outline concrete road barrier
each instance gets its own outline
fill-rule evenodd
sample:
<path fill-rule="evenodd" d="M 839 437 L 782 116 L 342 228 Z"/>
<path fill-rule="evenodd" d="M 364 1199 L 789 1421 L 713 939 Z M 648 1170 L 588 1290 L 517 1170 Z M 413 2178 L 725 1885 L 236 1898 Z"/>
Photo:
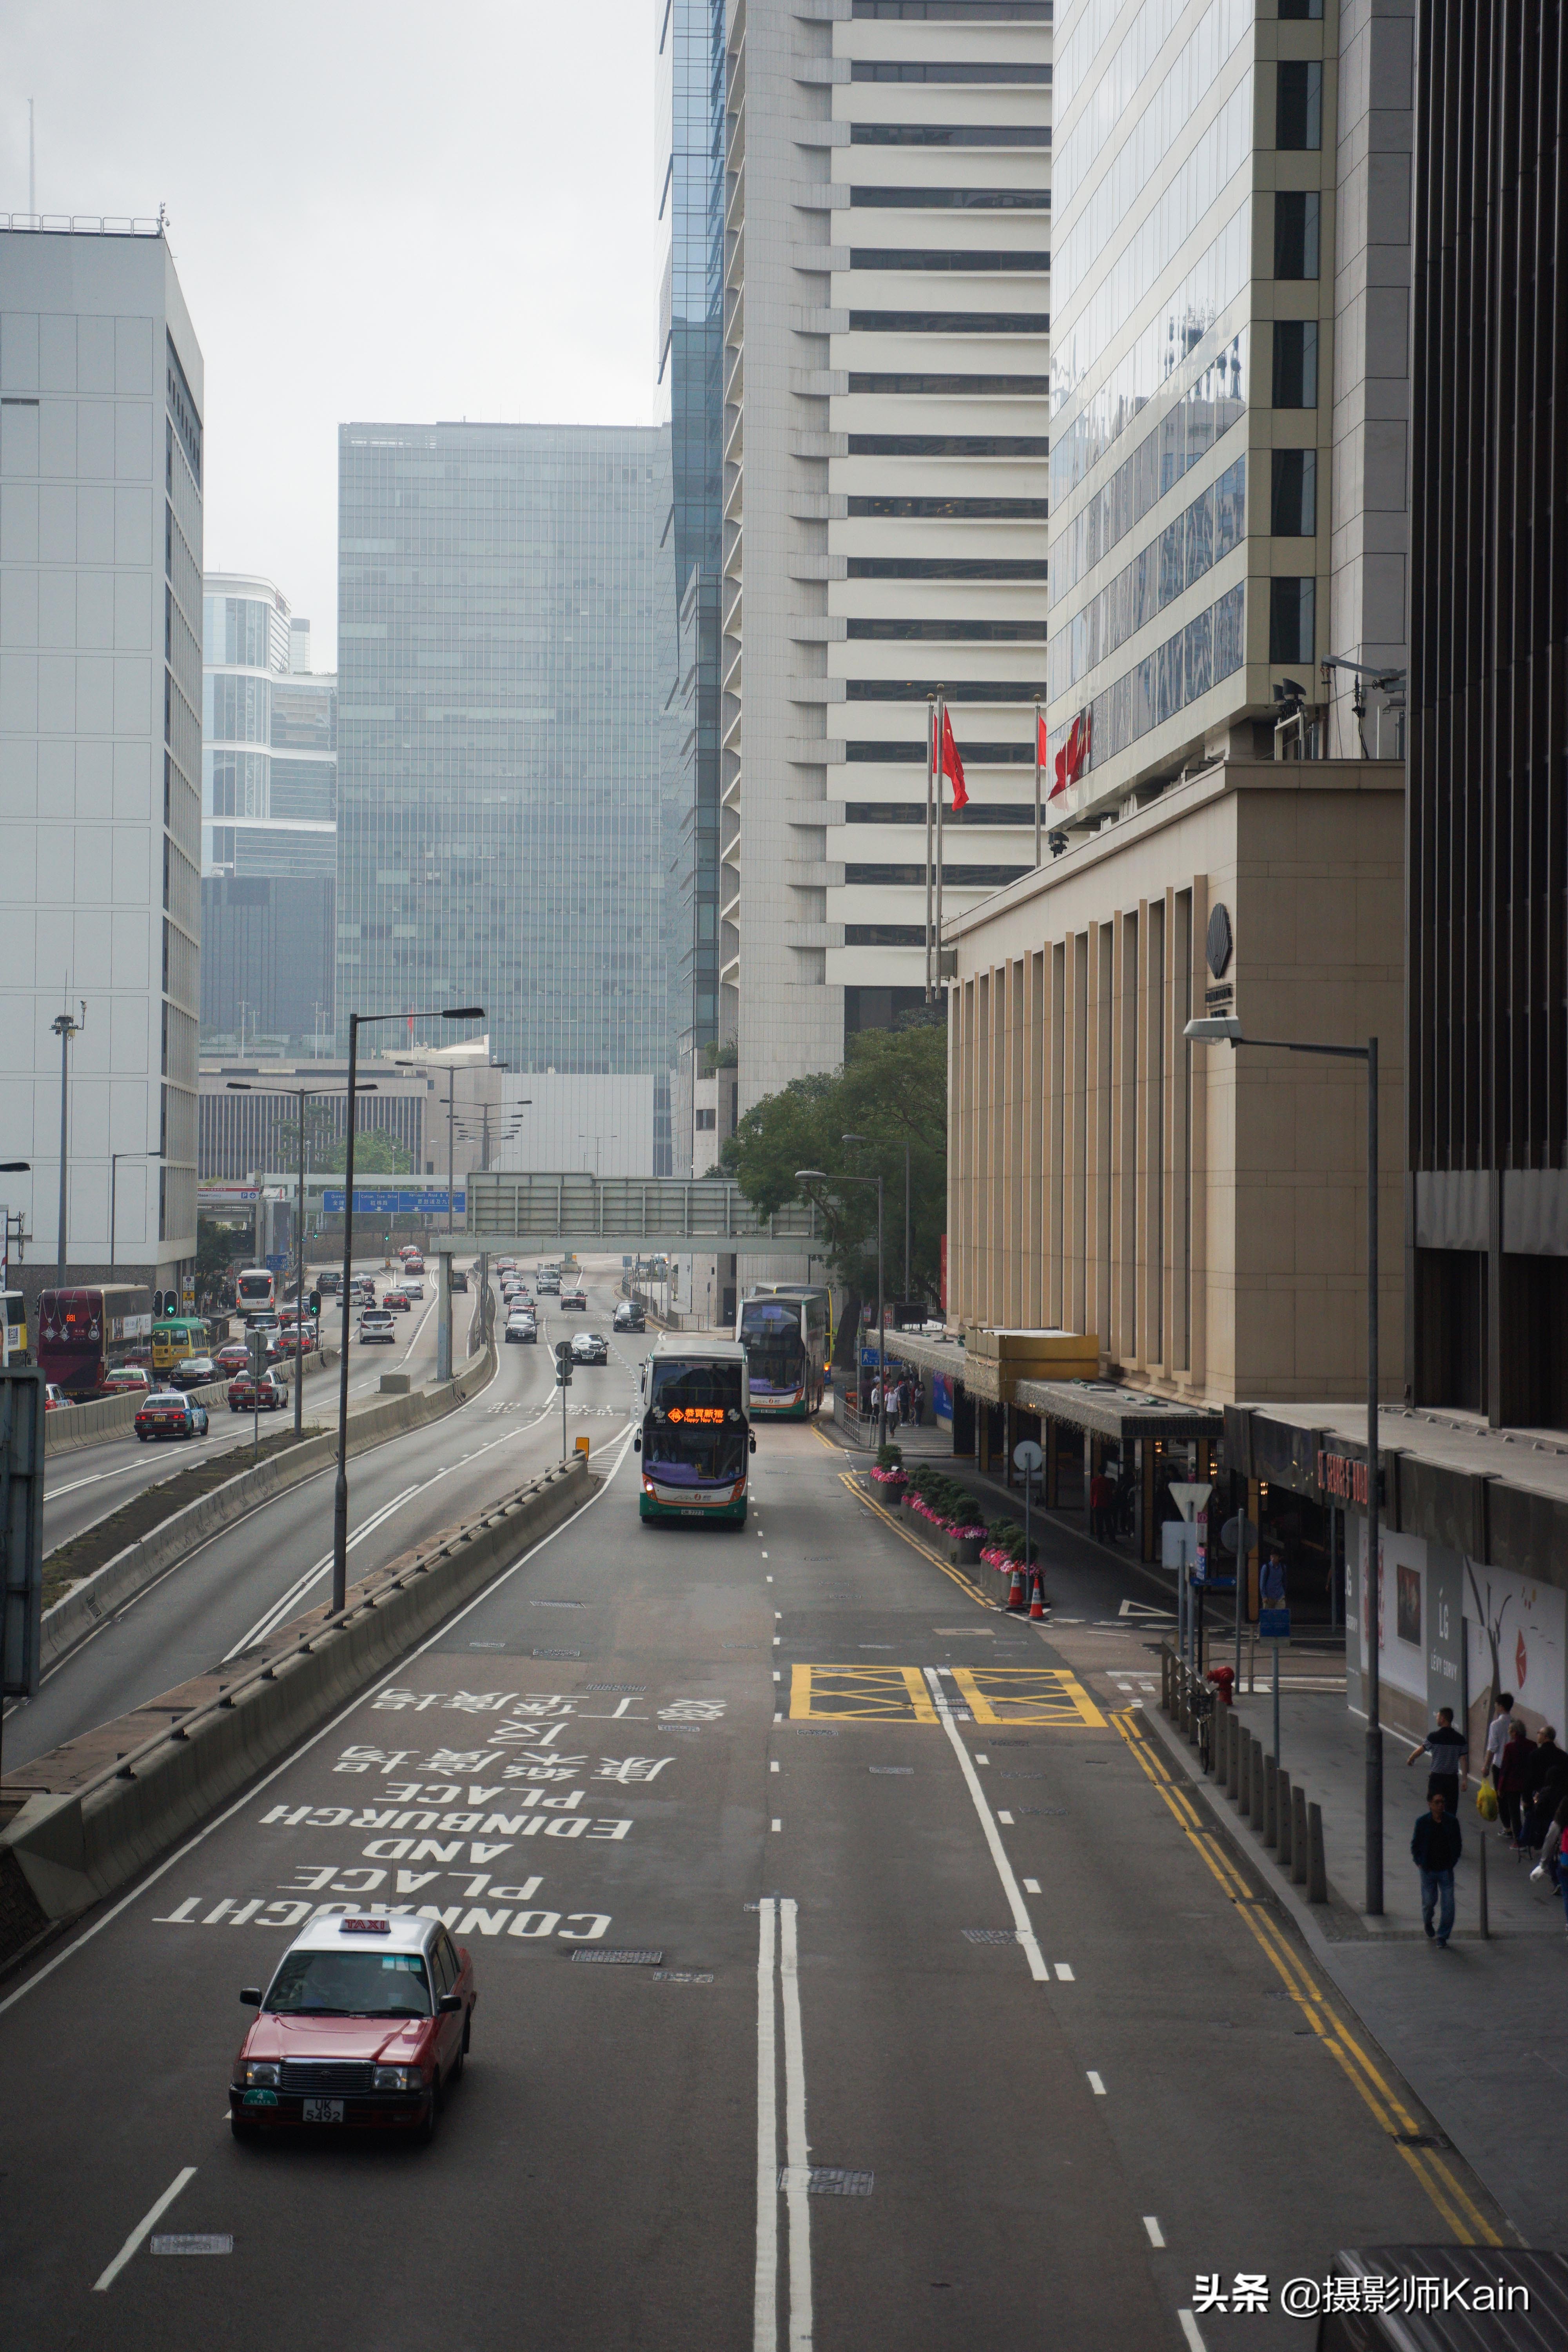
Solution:
<path fill-rule="evenodd" d="M 225 1482 L 153 1528 L 77 1586 L 43 1615 L 41 1661 L 45 1672 L 89 1633 L 106 1615 L 121 1607 L 182 1558 L 264 1503 L 299 1485 L 336 1458 L 336 1431 L 305 1441 Z M 348 1450 L 351 1457 L 455 1411 L 489 1381 L 497 1367 L 493 1345 L 456 1380 L 441 1388 L 384 1399 L 350 1413 Z"/>
<path fill-rule="evenodd" d="M 315 1611 L 270 1642 L 264 1662 L 236 1674 L 194 1707 L 175 1708 L 171 1727 L 73 1790 L 37 1790 L 0 1833 L 0 1963 L 47 1926 L 69 1920 L 126 1884 L 344 1705 L 589 1498 L 595 1484 L 582 1458 L 542 1474 L 489 1513 L 456 1528 L 351 1589 L 348 1606 L 338 1620 Z M 47 1778 L 49 1759 L 26 1768 L 29 1781 Z"/>
<path fill-rule="evenodd" d="M 139 1392 L 98 1399 L 86 1404 L 60 1406 L 45 1416 L 45 1459 L 101 1442 L 105 1437 L 131 1431 L 142 1396 Z M 226 1405 L 229 1381 L 226 1379 L 188 1392 L 211 1412 Z M 310 1353 L 303 1359 L 306 1378 L 337 1360 L 334 1349 Z M 292 1375 L 293 1359 L 276 1367 L 286 1380 Z"/>

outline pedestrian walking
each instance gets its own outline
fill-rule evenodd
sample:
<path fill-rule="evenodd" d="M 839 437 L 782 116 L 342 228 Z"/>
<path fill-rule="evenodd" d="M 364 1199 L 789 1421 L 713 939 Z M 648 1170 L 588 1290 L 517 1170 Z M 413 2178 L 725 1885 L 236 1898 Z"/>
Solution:
<path fill-rule="evenodd" d="M 1283 1608 L 1287 1603 L 1286 1563 L 1282 1551 L 1276 1546 L 1271 1546 L 1259 1573 L 1259 1597 L 1262 1607 Z"/>
<path fill-rule="evenodd" d="M 1529 1789 L 1531 1750 L 1524 1725 L 1521 1721 L 1513 1720 L 1503 1746 L 1495 1778 L 1500 1818 L 1513 1843 L 1520 1846 L 1522 1837 L 1522 1806 Z"/>
<path fill-rule="evenodd" d="M 1438 1710 L 1436 1724 L 1407 1759 L 1407 1769 L 1425 1756 L 1429 1759 L 1427 1795 L 1442 1794 L 1448 1817 L 1457 1819 L 1461 1783 L 1468 1785 L 1468 1741 L 1454 1727 L 1454 1709 L 1446 1706 Z"/>
<path fill-rule="evenodd" d="M 1096 1540 L 1109 1545 L 1112 1540 L 1111 1522 L 1114 1502 L 1114 1489 L 1109 1477 L 1100 1470 L 1092 1475 L 1089 1486 L 1089 1507 L 1091 1533 Z"/>
<path fill-rule="evenodd" d="M 1455 1868 L 1462 1851 L 1462 1833 L 1458 1818 L 1448 1818 L 1443 1795 L 1436 1791 L 1429 1797 L 1427 1808 L 1415 1821 L 1410 1850 L 1420 1874 L 1423 1926 L 1426 1935 L 1440 1948 L 1447 1948 L 1455 1920 Z M 1437 1914 L 1437 1927 L 1433 1927 L 1435 1910 Z"/>

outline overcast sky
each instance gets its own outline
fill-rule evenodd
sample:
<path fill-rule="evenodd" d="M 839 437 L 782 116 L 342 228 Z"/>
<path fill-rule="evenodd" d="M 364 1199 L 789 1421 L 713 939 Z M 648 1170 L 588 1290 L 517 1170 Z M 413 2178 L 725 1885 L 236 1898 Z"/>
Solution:
<path fill-rule="evenodd" d="M 653 217 L 654 0 L 268 0 L 254 7 L 187 0 L 0 0 L 0 211 L 27 208 L 27 96 L 37 100 L 37 207 L 43 213 L 152 215 L 167 205 L 172 249 L 205 361 L 205 566 L 266 573 L 314 625 L 314 667 L 333 663 L 336 612 L 336 432 L 340 421 L 451 419 L 647 423 L 662 413 L 654 383 L 661 235 Z"/>

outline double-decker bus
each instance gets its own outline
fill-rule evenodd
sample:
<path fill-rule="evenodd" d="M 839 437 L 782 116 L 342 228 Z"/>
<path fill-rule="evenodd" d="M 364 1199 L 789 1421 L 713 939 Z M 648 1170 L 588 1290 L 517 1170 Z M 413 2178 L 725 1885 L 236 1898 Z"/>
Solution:
<path fill-rule="evenodd" d="M 822 1403 L 831 1335 L 830 1294 L 823 1287 L 785 1284 L 763 1284 L 738 1307 L 735 1337 L 747 1354 L 752 1416 L 805 1418 L 816 1413 Z"/>
<path fill-rule="evenodd" d="M 268 1267 L 243 1268 L 237 1276 L 236 1295 L 237 1310 L 247 1321 L 256 1317 L 274 1312 L 276 1307 L 276 1286 L 274 1275 Z"/>
<path fill-rule="evenodd" d="M 102 1391 L 110 1370 L 146 1355 L 151 1341 L 152 1323 L 150 1294 L 146 1286 L 128 1284 L 42 1291 L 38 1311 L 37 1363 L 47 1381 L 56 1384 L 74 1402 L 89 1401 Z"/>
<path fill-rule="evenodd" d="M 159 1318 L 152 1326 L 152 1363 L 154 1372 L 166 1372 L 191 1358 L 209 1354 L 211 1345 L 211 1328 L 205 1319 L 191 1317 Z"/>
<path fill-rule="evenodd" d="M 640 1517 L 644 1521 L 707 1519 L 742 1527 L 745 1523 L 749 1452 L 755 1446 L 750 1430 L 746 1355 L 736 1341 L 682 1333 L 660 1335 L 644 1364 L 642 1429 L 634 1443 L 641 1456 Z"/>

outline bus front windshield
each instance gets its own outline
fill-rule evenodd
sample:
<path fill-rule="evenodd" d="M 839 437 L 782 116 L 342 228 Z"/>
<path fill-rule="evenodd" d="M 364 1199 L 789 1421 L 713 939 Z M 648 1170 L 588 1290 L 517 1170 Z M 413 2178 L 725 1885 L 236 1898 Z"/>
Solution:
<path fill-rule="evenodd" d="M 731 1483 L 745 1475 L 746 1429 L 742 1409 L 742 1367 L 734 1361 L 653 1360 L 649 1362 L 649 1390 L 644 1435 L 644 1465 L 649 1475 L 664 1485 L 690 1486 Z"/>
<path fill-rule="evenodd" d="M 740 1338 L 747 1354 L 750 1382 L 759 1393 L 798 1391 L 804 1376 L 805 1351 L 801 1332 L 801 1306 L 771 1299 L 755 1299 L 743 1303 Z"/>

